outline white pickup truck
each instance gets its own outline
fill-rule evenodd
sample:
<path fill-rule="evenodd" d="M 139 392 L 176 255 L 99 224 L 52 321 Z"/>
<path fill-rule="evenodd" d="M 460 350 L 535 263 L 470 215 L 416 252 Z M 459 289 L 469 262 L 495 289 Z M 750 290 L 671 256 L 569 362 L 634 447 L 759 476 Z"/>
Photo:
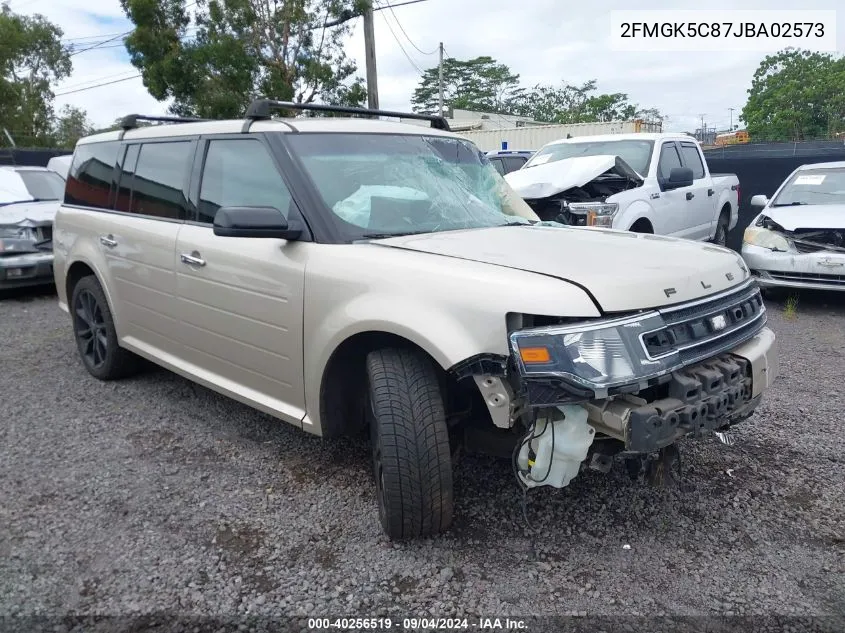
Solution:
<path fill-rule="evenodd" d="M 593 226 L 667 235 L 694 240 L 706 240 L 725 245 L 728 231 L 734 228 L 738 219 L 739 181 L 735 174 L 711 174 L 697 141 L 688 135 L 636 133 L 595 136 L 560 140 L 545 145 L 520 169 L 504 176 L 511 186 L 543 220 L 578 226 Z"/>

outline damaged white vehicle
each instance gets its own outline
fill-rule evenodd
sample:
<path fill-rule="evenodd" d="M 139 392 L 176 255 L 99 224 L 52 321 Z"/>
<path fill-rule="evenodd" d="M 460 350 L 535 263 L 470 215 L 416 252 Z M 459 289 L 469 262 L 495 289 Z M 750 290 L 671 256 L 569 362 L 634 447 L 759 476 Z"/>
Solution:
<path fill-rule="evenodd" d="M 845 161 L 802 165 L 787 178 L 770 200 L 764 195 L 752 196 L 751 206 L 762 207 L 762 211 L 751 223 L 744 233 L 742 255 L 761 286 L 766 289 L 791 288 L 845 291 Z"/>
<path fill-rule="evenodd" d="M 738 222 L 739 179 L 733 174 L 711 174 L 699 145 L 692 137 L 680 134 L 652 134 L 638 133 L 574 138 L 556 141 L 541 148 L 522 168 L 505 176 L 509 184 L 531 207 L 541 219 L 577 226 L 594 226 L 673 236 L 725 245 L 728 233 Z"/>
<path fill-rule="evenodd" d="M 64 193 L 64 180 L 53 171 L 39 167 L 22 167 L 2 166 L 0 170 L 0 289 L 49 284 L 54 283 L 52 240 L 52 230 L 54 219 Z"/>

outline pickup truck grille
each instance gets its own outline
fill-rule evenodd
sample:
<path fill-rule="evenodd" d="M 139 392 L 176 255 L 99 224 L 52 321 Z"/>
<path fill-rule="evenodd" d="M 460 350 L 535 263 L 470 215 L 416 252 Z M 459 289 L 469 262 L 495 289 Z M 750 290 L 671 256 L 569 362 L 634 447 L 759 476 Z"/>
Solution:
<path fill-rule="evenodd" d="M 660 310 L 666 324 L 662 329 L 641 335 L 641 340 L 649 358 L 654 359 L 677 353 L 680 361 L 686 364 L 697 362 L 719 354 L 753 337 L 766 325 L 766 311 L 756 282 L 750 281 L 738 288 L 704 300 L 683 304 Z"/>

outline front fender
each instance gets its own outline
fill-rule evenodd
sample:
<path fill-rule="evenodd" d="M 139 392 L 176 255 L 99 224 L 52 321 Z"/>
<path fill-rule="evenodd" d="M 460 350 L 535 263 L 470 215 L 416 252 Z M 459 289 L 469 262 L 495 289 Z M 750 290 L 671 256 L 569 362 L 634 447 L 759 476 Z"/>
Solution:
<path fill-rule="evenodd" d="M 646 200 L 635 200 L 626 207 L 621 213 L 617 221 L 620 229 L 629 230 L 639 219 L 647 219 L 651 224 L 654 230 L 655 234 L 662 234 L 664 228 L 653 208 Z"/>

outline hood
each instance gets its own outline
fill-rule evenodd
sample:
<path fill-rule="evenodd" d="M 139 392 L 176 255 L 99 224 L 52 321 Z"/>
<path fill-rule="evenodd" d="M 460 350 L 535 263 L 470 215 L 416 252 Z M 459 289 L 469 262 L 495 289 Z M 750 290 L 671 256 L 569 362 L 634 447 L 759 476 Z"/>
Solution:
<path fill-rule="evenodd" d="M 836 204 L 832 205 L 807 205 L 776 207 L 768 207 L 761 212 L 786 230 L 791 232 L 800 229 L 823 229 L 840 230 L 845 229 L 845 204 Z"/>
<path fill-rule="evenodd" d="M 60 206 L 60 201 L 45 201 L 43 202 L 24 202 L 8 204 L 0 206 L 0 225 L 36 226 L 50 224 L 54 221 L 56 213 Z"/>
<path fill-rule="evenodd" d="M 396 237 L 371 242 L 381 246 L 434 254 L 481 262 L 550 276 L 573 283 L 585 289 L 605 312 L 620 312 L 660 307 L 692 300 L 728 289 L 748 278 L 748 272 L 739 255 L 729 249 L 697 242 L 647 234 L 591 228 L 531 226 L 505 226 L 491 228 Z"/>
<path fill-rule="evenodd" d="M 576 187 L 582 187 L 599 176 L 609 171 L 630 181 L 638 186 L 643 183 L 643 179 L 622 158 L 612 155 L 599 155 L 571 158 L 524 168 L 505 174 L 505 180 L 524 199 L 537 199 L 549 197 Z"/>

